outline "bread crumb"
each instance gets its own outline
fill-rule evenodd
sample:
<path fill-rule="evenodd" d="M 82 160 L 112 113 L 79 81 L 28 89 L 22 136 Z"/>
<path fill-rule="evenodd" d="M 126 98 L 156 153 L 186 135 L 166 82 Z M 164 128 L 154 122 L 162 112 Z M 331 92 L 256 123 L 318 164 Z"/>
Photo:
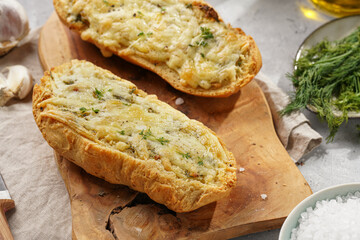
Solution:
<path fill-rule="evenodd" d="M 179 97 L 179 98 L 176 99 L 175 102 L 176 105 L 182 105 L 184 103 L 184 99 Z"/>
<path fill-rule="evenodd" d="M 241 167 L 237 170 L 239 170 L 239 172 L 244 172 L 245 170 L 246 169 Z"/>
<path fill-rule="evenodd" d="M 261 197 L 264 201 L 267 197 L 267 194 L 261 194 Z"/>

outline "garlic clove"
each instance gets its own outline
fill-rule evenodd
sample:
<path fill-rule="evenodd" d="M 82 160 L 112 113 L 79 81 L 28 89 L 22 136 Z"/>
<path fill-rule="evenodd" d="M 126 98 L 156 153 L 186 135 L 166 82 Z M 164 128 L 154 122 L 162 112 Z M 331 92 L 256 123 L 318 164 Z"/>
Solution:
<path fill-rule="evenodd" d="M 16 65 L 7 67 L 2 70 L 0 76 L 0 106 L 5 105 L 7 101 L 14 97 L 21 99 L 24 99 L 29 93 L 32 89 L 33 85 L 33 79 L 28 69 L 21 65 Z"/>
<path fill-rule="evenodd" d="M 18 44 L 18 42 L 22 39 L 27 35 L 29 31 L 29 27 L 28 18 L 25 10 L 21 4 L 15 0 L 0 0 L 0 56 L 4 55 Z"/>
<path fill-rule="evenodd" d="M 0 73 L 0 106 L 2 106 L 6 104 L 8 100 L 9 100 L 14 97 L 14 95 L 7 87 L 6 79 L 5 79 L 4 75 Z"/>

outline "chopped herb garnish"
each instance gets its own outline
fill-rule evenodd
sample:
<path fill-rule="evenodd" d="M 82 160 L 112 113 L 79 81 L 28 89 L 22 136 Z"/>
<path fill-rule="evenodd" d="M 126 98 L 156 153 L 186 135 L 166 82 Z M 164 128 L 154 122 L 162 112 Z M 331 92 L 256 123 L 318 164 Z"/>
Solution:
<path fill-rule="evenodd" d="M 319 116 L 327 122 L 330 132 L 327 141 L 333 141 L 335 135 L 341 124 L 348 121 L 348 111 L 360 112 L 360 27 L 342 40 L 336 41 L 323 40 L 311 48 L 303 51 L 300 57 L 295 63 L 296 68 L 293 73 L 287 76 L 291 79 L 296 89 L 296 91 L 290 103 L 282 110 L 281 114 L 287 114 L 293 111 L 305 108 L 307 106 L 312 106 L 316 109 Z M 333 109 L 340 111 L 342 115 L 334 115 Z"/>
<path fill-rule="evenodd" d="M 161 8 L 161 12 L 163 15 L 166 11 L 166 9 L 162 7 Z"/>
<path fill-rule="evenodd" d="M 205 58 L 205 54 L 204 53 L 200 53 L 201 57 L 204 58 Z"/>
<path fill-rule="evenodd" d="M 84 107 L 82 107 L 78 110 L 82 111 L 80 112 L 83 113 L 87 111 L 88 110 Z"/>
<path fill-rule="evenodd" d="M 201 160 L 202 161 L 198 161 L 198 165 L 203 166 L 203 161 Z"/>
<path fill-rule="evenodd" d="M 108 92 L 112 92 L 114 90 L 112 89 L 108 89 Z"/>
<path fill-rule="evenodd" d="M 99 109 L 96 109 L 92 108 L 92 111 L 97 114 L 98 112 L 99 114 Z"/>
<path fill-rule="evenodd" d="M 141 32 L 137 35 L 140 36 L 144 36 L 146 34 L 143 32 Z"/>
<path fill-rule="evenodd" d="M 192 7 L 193 7 L 191 3 L 187 4 L 186 3 L 186 8 L 188 8 L 192 9 Z"/>
<path fill-rule="evenodd" d="M 178 152 L 178 154 L 179 154 L 183 157 L 187 159 L 191 158 L 190 153 L 184 153 Z"/>
<path fill-rule="evenodd" d="M 194 47 L 194 45 L 190 44 L 187 46 Z"/>
<path fill-rule="evenodd" d="M 117 132 L 120 133 L 118 134 L 125 135 L 125 130 L 122 130 Z"/>
<path fill-rule="evenodd" d="M 131 94 L 133 94 L 136 90 L 136 88 L 134 87 L 128 92 Z"/>
<path fill-rule="evenodd" d="M 69 85 L 71 85 L 75 83 L 75 81 L 73 80 L 63 80 L 64 84 Z"/>
<path fill-rule="evenodd" d="M 211 33 L 209 28 L 205 27 L 200 27 L 201 33 L 201 37 L 202 35 L 203 39 L 207 40 L 208 39 L 214 38 L 213 34 Z"/>
<path fill-rule="evenodd" d="M 51 79 L 55 79 L 54 78 L 51 71 L 50 70 L 50 75 Z"/>
<path fill-rule="evenodd" d="M 95 88 L 94 92 L 93 92 L 95 97 L 99 99 L 100 101 L 103 97 L 103 95 L 102 91 L 101 91 L 96 88 Z"/>
<path fill-rule="evenodd" d="M 152 136 L 152 134 L 150 128 L 148 130 L 144 132 L 144 130 L 143 130 L 138 134 L 142 136 L 142 139 L 146 139 L 145 140 L 151 136 Z"/>
<path fill-rule="evenodd" d="M 200 46 L 206 47 L 208 44 L 206 41 L 202 40 L 201 42 L 196 42 L 197 45 Z"/>
<path fill-rule="evenodd" d="M 126 106 L 130 106 L 131 104 L 130 103 L 122 102 L 122 104 Z"/>
<path fill-rule="evenodd" d="M 146 34 L 148 35 L 146 36 L 149 36 L 154 35 L 152 34 L 154 33 L 150 32 Z"/>
<path fill-rule="evenodd" d="M 108 1 L 104 0 L 103 1 L 106 5 L 110 6 L 110 3 Z"/>
<path fill-rule="evenodd" d="M 155 139 L 161 143 L 161 145 L 166 145 L 164 144 L 169 142 L 170 141 L 164 138 L 165 137 L 162 137 Z"/>

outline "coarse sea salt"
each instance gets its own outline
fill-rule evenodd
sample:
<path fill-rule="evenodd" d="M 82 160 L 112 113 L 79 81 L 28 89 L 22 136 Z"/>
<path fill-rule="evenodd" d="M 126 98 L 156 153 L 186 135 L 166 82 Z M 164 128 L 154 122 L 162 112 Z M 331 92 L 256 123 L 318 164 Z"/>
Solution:
<path fill-rule="evenodd" d="M 184 99 L 179 97 L 180 98 L 176 98 L 175 103 L 177 105 L 182 105 L 184 103 Z"/>
<path fill-rule="evenodd" d="M 360 240 L 360 192 L 358 191 L 354 193 L 349 193 L 343 196 L 338 196 L 334 199 L 329 199 L 316 202 L 315 208 L 310 207 L 306 209 L 306 211 L 302 213 L 298 221 L 299 225 L 291 231 L 291 240 Z"/>

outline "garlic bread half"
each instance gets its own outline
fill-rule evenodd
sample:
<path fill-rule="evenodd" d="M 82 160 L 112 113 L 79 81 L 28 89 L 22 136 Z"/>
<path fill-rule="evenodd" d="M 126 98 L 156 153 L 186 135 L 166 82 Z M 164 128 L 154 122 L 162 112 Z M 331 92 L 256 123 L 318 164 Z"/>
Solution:
<path fill-rule="evenodd" d="M 225 97 L 235 93 L 243 86 L 253 79 L 262 66 L 260 53 L 253 39 L 238 28 L 234 28 L 224 23 L 217 13 L 210 5 L 203 1 L 171 0 L 54 0 L 55 10 L 63 23 L 80 34 L 81 38 L 94 44 L 101 49 L 104 56 L 117 55 L 124 59 L 154 72 L 160 76 L 175 88 L 186 93 L 199 96 L 214 97 Z"/>
<path fill-rule="evenodd" d="M 189 119 L 186 115 L 157 99 L 156 95 L 148 95 L 133 84 L 87 61 L 71 60 L 73 61 L 54 68 L 46 72 L 39 85 L 35 85 L 33 93 L 33 112 L 35 121 L 47 142 L 57 152 L 81 167 L 87 172 L 114 184 L 124 184 L 135 190 L 145 193 L 156 202 L 166 205 L 169 209 L 179 212 L 191 211 L 209 203 L 218 200 L 227 196 L 236 183 L 235 159 L 215 133 L 198 121 Z"/>

